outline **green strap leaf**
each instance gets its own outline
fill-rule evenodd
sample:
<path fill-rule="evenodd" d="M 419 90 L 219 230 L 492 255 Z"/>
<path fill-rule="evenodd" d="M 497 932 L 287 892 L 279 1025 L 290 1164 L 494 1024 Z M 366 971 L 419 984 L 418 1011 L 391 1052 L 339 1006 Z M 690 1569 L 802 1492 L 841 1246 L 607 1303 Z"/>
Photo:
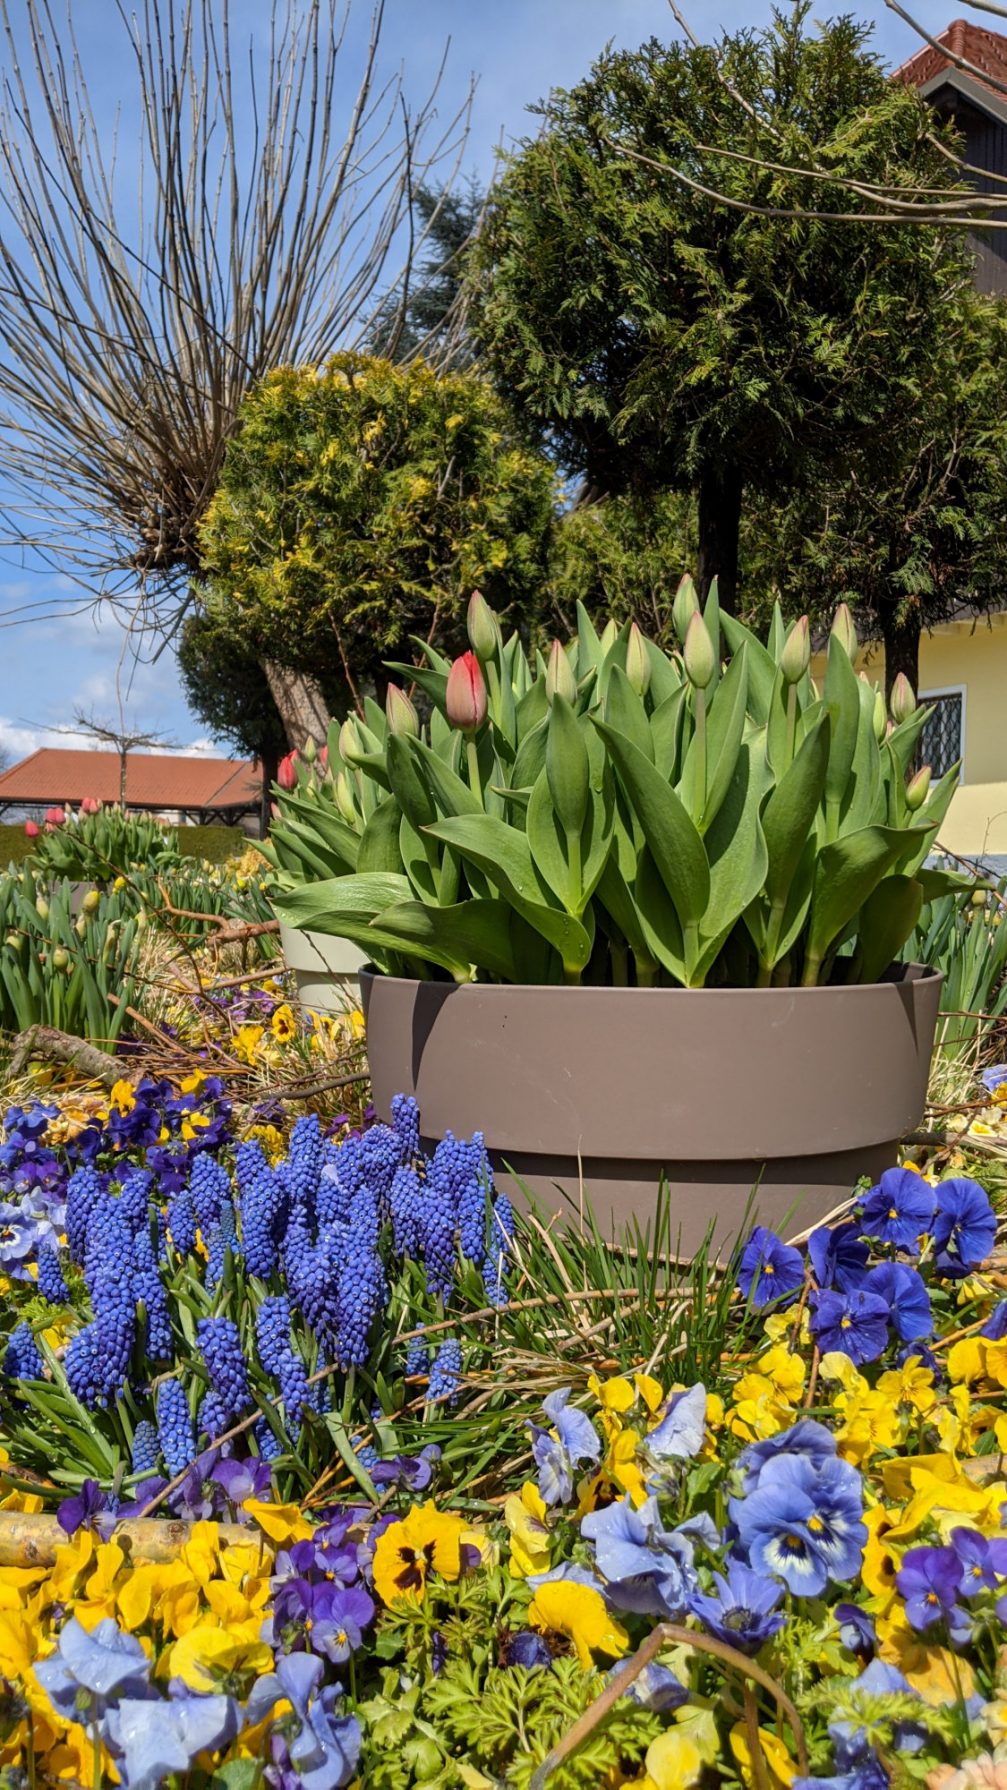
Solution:
<path fill-rule="evenodd" d="M 684 929 L 698 925 L 708 905 L 710 890 L 709 864 L 699 832 L 677 794 L 632 742 L 606 723 L 594 718 L 594 723 L 604 739 L 629 798 L 638 815 L 656 867 L 672 899 Z"/>
<path fill-rule="evenodd" d="M 877 982 L 898 956 L 917 923 L 923 900 L 923 887 L 915 877 L 895 875 L 883 879 L 866 901 L 860 916 L 857 957 L 857 980 L 865 982 Z"/>
<path fill-rule="evenodd" d="M 469 980 L 472 965 L 503 982 L 519 982 L 522 978 L 510 935 L 514 911 L 504 899 L 468 900 L 452 906 L 433 906 L 417 901 L 399 903 L 377 915 L 372 927 L 386 940 L 395 941 L 401 950 L 447 968 L 459 980 Z"/>
<path fill-rule="evenodd" d="M 548 903 L 549 889 L 537 875 L 526 835 L 496 817 L 483 813 L 443 819 L 426 830 L 434 837 L 455 848 L 466 861 L 471 860 L 516 909 L 559 952 L 566 970 L 579 972 L 588 964 L 594 934 L 582 922 Z"/>

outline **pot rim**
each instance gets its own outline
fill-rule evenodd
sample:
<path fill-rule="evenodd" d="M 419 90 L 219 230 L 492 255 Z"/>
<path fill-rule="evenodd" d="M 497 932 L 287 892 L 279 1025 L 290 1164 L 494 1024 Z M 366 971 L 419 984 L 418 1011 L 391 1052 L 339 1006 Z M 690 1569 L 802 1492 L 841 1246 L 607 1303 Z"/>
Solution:
<path fill-rule="evenodd" d="M 500 996 L 517 993 L 542 993 L 545 989 L 553 996 L 575 999 L 588 994 L 597 997 L 684 997 L 731 1000 L 744 996 L 806 998 L 834 995 L 867 995 L 915 981 L 944 980 L 943 972 L 935 967 L 914 962 L 901 965 L 904 975 L 876 982 L 759 988 L 748 986 L 728 988 L 636 987 L 596 984 L 454 983 L 447 981 L 431 981 L 386 975 L 368 961 L 360 969 L 360 979 L 404 989 L 433 989 L 444 993 Z"/>

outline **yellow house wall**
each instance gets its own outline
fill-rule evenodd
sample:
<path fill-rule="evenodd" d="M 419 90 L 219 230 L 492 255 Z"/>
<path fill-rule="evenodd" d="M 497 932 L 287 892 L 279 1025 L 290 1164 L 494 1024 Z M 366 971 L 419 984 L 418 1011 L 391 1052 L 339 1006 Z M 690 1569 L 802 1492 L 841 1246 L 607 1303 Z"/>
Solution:
<path fill-rule="evenodd" d="M 949 623 L 922 637 L 920 648 L 920 695 L 964 687 L 964 749 L 962 779 L 940 833 L 940 842 L 951 850 L 968 855 L 1007 855 L 1007 614 L 997 614 L 987 619 Z M 870 647 L 859 656 L 858 667 L 880 684 L 884 677 L 884 653 L 881 647 Z M 813 665 L 813 674 L 820 679 L 825 667 L 820 656 Z"/>

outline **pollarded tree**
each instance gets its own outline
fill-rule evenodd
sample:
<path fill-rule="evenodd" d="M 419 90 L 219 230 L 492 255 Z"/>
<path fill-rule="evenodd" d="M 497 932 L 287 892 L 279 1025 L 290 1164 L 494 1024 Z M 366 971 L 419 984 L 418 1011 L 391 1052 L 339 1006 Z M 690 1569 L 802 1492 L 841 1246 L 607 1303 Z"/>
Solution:
<path fill-rule="evenodd" d="M 476 330 L 493 375 L 570 470 L 582 474 L 589 496 L 693 489 L 698 495 L 700 579 L 719 574 L 722 602 L 734 605 L 740 518 L 745 494 L 811 483 L 903 425 L 939 348 L 943 308 L 969 278 L 968 250 L 950 231 L 863 223 L 856 198 L 843 191 L 841 208 L 826 181 L 818 201 L 842 218 L 789 217 L 788 207 L 807 204 L 807 180 L 787 173 L 811 162 L 897 190 L 948 184 L 947 161 L 933 143 L 934 118 L 915 90 L 891 83 L 867 45 L 867 29 L 844 17 L 808 34 L 803 0 L 768 30 L 727 36 L 715 47 L 649 42 L 635 53 L 607 51 L 584 82 L 549 101 L 542 131 L 508 157 L 472 259 Z M 703 167 L 716 157 L 725 204 L 703 192 Z M 774 143 L 775 163 L 764 163 L 767 133 Z M 766 205 L 780 215 L 752 214 L 748 204 Z"/>
<path fill-rule="evenodd" d="M 357 354 L 340 354 L 322 368 L 280 369 L 267 376 L 243 403 L 239 431 L 228 448 L 220 484 L 202 525 L 200 544 L 206 580 L 201 593 L 214 624 L 258 651 L 310 672 L 324 687 L 344 680 L 350 696 L 382 679 L 382 661 L 416 632 L 450 647 L 459 633 L 463 605 L 474 586 L 515 623 L 531 618 L 544 586 L 554 514 L 554 472 L 549 462 L 516 437 L 506 411 L 487 382 L 471 373 L 436 374 L 422 360 L 405 365 Z"/>

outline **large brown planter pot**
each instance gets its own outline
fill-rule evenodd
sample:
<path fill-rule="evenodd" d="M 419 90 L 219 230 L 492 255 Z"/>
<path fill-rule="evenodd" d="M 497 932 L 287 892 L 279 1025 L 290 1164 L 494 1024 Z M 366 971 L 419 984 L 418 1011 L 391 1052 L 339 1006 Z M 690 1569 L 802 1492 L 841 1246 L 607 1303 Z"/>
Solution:
<path fill-rule="evenodd" d="M 604 1229 L 653 1218 L 662 1172 L 669 1183 L 673 1222 L 683 1256 L 695 1251 L 712 1221 L 722 1242 L 737 1232 L 756 1183 L 755 1205 L 761 1222 L 798 1232 L 835 1210 L 863 1174 L 874 1179 L 895 1161 L 898 1141 L 922 1118 L 942 977 L 914 964 L 878 984 L 806 989 L 680 990 L 449 984 L 398 979 L 363 970 L 361 988 L 375 1106 L 385 1119 L 396 1091 L 416 1095 L 425 1139 L 483 1131 L 496 1169 L 505 1164 L 548 1205 L 579 1206 L 582 1191 Z"/>

